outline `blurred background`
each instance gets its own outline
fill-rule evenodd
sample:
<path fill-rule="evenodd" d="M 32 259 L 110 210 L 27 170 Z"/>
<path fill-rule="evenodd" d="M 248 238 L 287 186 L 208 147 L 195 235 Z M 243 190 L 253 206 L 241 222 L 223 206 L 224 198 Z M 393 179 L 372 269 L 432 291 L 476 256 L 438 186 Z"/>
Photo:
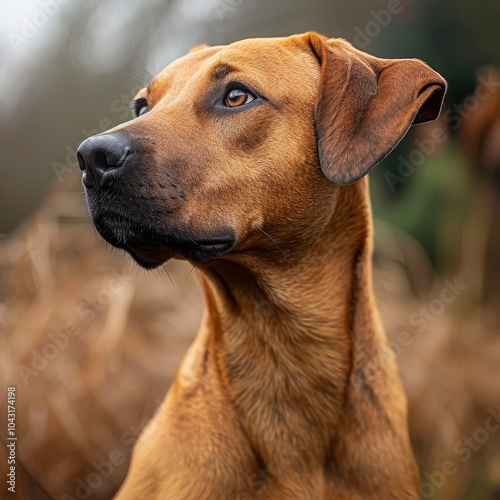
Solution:
<path fill-rule="evenodd" d="M 440 120 L 414 128 L 392 155 L 371 173 L 371 184 L 376 229 L 375 288 L 386 330 L 398 357 L 410 406 L 410 431 L 421 471 L 423 499 L 500 499 L 500 201 L 500 46 L 498 32 L 500 4 L 497 0 L 458 2 L 450 0 L 150 0 L 33 0 L 13 2 L 0 1 L 0 325 L 1 437 L 5 443 L 7 386 L 16 386 L 18 494 L 8 496 L 2 483 L 0 498 L 67 499 L 109 499 L 124 479 L 134 440 L 162 401 L 182 356 L 196 331 L 204 303 L 195 270 L 182 262 L 171 262 L 158 272 L 147 273 L 102 242 L 92 230 L 86 212 L 75 151 L 83 139 L 131 118 L 127 105 L 138 89 L 163 67 L 198 43 L 225 44 L 245 37 L 284 36 L 309 30 L 345 38 L 361 49 L 381 57 L 419 57 L 448 79 L 449 90 Z"/>

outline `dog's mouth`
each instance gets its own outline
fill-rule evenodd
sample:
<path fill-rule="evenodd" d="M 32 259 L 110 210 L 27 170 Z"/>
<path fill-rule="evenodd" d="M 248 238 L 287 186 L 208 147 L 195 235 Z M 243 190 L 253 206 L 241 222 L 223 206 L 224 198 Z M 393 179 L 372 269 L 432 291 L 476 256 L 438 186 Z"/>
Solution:
<path fill-rule="evenodd" d="M 153 269 L 163 264 L 172 258 L 176 256 L 174 250 L 160 244 L 156 245 L 149 243 L 122 243 L 124 244 L 114 245 L 124 250 L 131 255 L 132 258 L 142 267 L 146 269 Z"/>
<path fill-rule="evenodd" d="M 149 227 L 147 223 L 130 220 L 125 220 L 121 217 L 117 220 L 109 214 L 105 216 L 92 217 L 94 225 L 99 233 L 108 243 L 129 253 L 138 264 L 148 270 L 159 266 L 172 258 L 186 259 L 198 262 L 203 262 L 222 257 L 229 253 L 236 246 L 237 240 L 235 232 L 229 228 L 207 231 L 178 229 L 171 227 L 167 228 Z"/>
<path fill-rule="evenodd" d="M 132 241 L 120 246 L 129 253 L 139 265 L 148 269 L 157 267 L 171 258 L 186 258 L 192 261 L 199 261 L 203 262 L 222 257 L 228 253 L 234 248 L 236 241 L 234 237 L 222 237 L 219 235 L 209 238 L 197 239 L 193 238 L 177 237 L 176 238 L 168 237 L 160 241 L 154 242 L 148 241 L 142 242 Z"/>

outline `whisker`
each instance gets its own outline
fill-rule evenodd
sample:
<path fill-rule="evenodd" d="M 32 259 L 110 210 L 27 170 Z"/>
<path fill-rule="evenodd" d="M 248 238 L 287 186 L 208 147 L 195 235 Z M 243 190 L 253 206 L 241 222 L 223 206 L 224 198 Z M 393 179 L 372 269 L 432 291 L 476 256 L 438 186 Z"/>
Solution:
<path fill-rule="evenodd" d="M 284 253 L 283 251 L 272 237 L 262 229 L 260 228 L 258 228 L 265 236 L 269 238 L 272 242 L 280 251 L 280 252 Z"/>
<path fill-rule="evenodd" d="M 162 265 L 162 267 L 165 271 L 171 283 L 175 290 L 176 287 L 168 271 L 165 266 L 166 265 Z"/>
<path fill-rule="evenodd" d="M 140 83 L 143 87 L 146 87 L 152 82 L 153 78 L 148 72 L 144 70 L 144 74 L 135 74 L 132 72 L 125 71 L 125 75 L 135 80 Z"/>
<path fill-rule="evenodd" d="M 192 268 L 188 274 L 187 279 L 186 277 L 186 281 L 188 280 L 191 274 L 195 268 L 196 267 L 196 263 L 194 263 Z"/>
<path fill-rule="evenodd" d="M 139 82 L 142 86 L 146 87 L 150 85 L 154 78 L 154 75 L 142 64 L 140 60 L 135 57 L 131 52 L 125 49 L 121 50 L 129 57 L 130 61 L 130 67 L 128 71 L 125 71 L 125 75 Z"/>

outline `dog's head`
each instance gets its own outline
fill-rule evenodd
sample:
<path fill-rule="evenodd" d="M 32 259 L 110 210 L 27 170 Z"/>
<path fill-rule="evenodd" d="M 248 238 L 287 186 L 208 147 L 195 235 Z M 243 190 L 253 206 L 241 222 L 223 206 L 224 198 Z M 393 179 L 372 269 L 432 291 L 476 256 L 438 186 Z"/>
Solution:
<path fill-rule="evenodd" d="M 326 38 L 314 33 L 284 38 L 244 40 L 227 46 L 199 48 L 169 65 L 148 86 L 139 92 L 132 103 L 135 119 L 84 141 L 77 151 L 90 213 L 95 227 L 108 242 L 127 251 L 144 267 L 154 267 L 173 257 L 205 261 L 254 247 L 272 233 L 272 240 L 297 239 L 304 229 L 314 225 L 316 217 L 324 217 L 328 197 L 340 185 L 356 181 L 365 175 L 393 149 L 412 125 L 434 119 L 438 116 L 446 86 L 442 78 L 421 61 L 379 59 L 357 50 L 343 40 Z"/>

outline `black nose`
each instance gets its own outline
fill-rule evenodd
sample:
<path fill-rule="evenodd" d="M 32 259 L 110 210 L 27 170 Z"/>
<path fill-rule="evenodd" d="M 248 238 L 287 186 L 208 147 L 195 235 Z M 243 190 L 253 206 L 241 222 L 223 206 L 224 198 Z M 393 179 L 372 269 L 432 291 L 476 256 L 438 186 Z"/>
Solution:
<path fill-rule="evenodd" d="M 84 184 L 89 187 L 94 187 L 97 192 L 99 192 L 105 181 L 115 173 L 119 168 L 123 166 L 127 157 L 132 151 L 130 141 L 126 135 L 115 133 L 116 134 L 99 135 L 93 136 L 85 140 L 79 147 L 77 151 L 77 157 L 80 168 L 84 173 L 83 180 Z"/>

